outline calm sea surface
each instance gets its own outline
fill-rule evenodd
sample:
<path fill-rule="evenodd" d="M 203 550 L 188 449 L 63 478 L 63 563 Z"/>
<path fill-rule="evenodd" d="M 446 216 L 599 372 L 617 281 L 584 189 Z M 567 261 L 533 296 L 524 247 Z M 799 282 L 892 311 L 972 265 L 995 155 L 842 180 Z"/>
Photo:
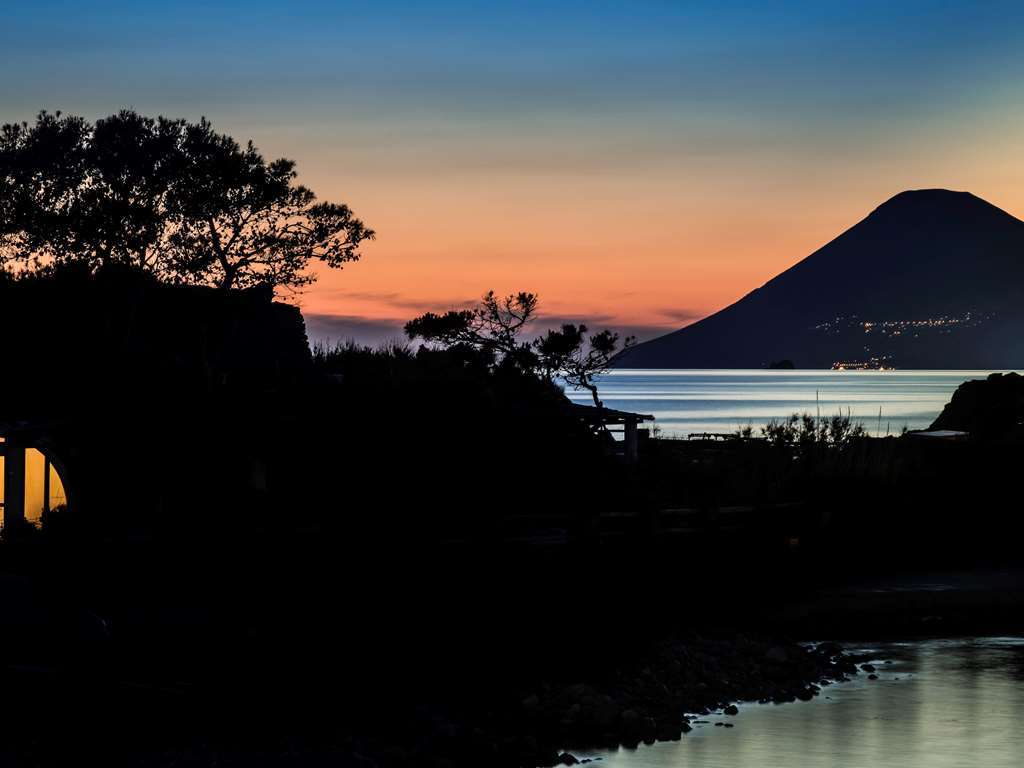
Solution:
<path fill-rule="evenodd" d="M 911 429 L 927 428 L 961 382 L 986 377 L 991 371 L 856 371 L 674 370 L 615 370 L 599 379 L 600 394 L 607 407 L 655 415 L 657 424 L 667 437 L 703 432 L 726 433 L 749 424 L 758 429 L 771 419 L 803 412 L 825 416 L 848 412 L 872 433 L 898 433 L 904 425 Z M 577 403 L 591 404 L 589 392 L 568 389 L 566 394 Z"/>
<path fill-rule="evenodd" d="M 880 680 L 871 682 L 863 674 L 850 682 L 826 687 L 814 701 L 780 705 L 741 705 L 738 717 L 708 716 L 708 725 L 698 726 L 678 742 L 665 742 L 632 750 L 575 753 L 581 757 L 602 757 L 595 765 L 610 768 L 746 768 L 790 768 L 794 766 L 861 768 L 1005 768 L 1024 766 L 1024 640 L 1017 638 L 983 638 L 879 645 L 869 649 L 874 657 L 894 662 L 878 666 Z M 719 720 L 735 724 L 734 729 L 713 726 Z"/>

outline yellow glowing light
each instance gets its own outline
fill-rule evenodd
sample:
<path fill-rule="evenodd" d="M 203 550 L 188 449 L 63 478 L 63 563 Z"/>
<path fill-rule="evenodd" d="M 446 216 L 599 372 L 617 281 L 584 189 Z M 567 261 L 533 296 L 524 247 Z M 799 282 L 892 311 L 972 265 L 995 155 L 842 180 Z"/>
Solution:
<path fill-rule="evenodd" d="M 47 462 L 45 455 L 36 449 L 30 448 L 25 451 L 25 484 L 24 515 L 26 520 L 36 525 L 40 524 L 44 512 L 67 504 L 66 492 L 61 478 L 55 467 Z M 4 458 L 0 455 L 0 510 L 4 510 Z M 46 494 L 46 475 L 49 471 L 49 491 L 48 498 L 43 498 Z"/>

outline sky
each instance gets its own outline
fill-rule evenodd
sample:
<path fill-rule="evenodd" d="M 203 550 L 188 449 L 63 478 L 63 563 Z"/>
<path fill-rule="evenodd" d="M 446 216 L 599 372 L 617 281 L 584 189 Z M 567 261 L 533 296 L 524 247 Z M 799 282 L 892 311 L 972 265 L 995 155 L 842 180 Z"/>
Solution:
<path fill-rule="evenodd" d="M 301 180 L 324 199 L 349 204 L 378 234 L 359 262 L 321 273 L 317 284 L 298 297 L 313 337 L 354 338 L 371 343 L 399 335 L 402 321 L 422 312 L 464 306 L 488 290 L 537 292 L 546 321 L 579 320 L 647 338 L 694 321 L 738 299 L 836 236 L 900 190 L 933 187 L 968 190 L 1020 217 L 1024 211 L 1024 2 L 656 2 L 652 1 L 474 2 L 109 2 L 0 0 L 0 123 L 30 119 L 42 108 L 98 118 L 128 106 L 148 114 L 210 119 L 218 130 L 255 143 L 266 156 L 296 159 Z"/>

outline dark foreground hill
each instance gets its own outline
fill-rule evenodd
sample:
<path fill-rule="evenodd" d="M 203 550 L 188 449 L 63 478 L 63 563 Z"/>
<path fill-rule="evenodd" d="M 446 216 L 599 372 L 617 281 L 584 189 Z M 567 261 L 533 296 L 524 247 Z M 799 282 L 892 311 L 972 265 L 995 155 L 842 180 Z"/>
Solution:
<path fill-rule="evenodd" d="M 969 193 L 937 190 L 906 191 L 885 202 L 860 223 L 734 304 L 690 326 L 638 345 L 620 358 L 621 366 L 646 368 L 765 367 L 773 361 L 791 359 L 798 368 L 827 368 L 838 362 L 883 364 L 903 368 L 1016 368 L 1024 359 L 1024 222 Z"/>
<path fill-rule="evenodd" d="M 40 528 L 5 524 L 0 537 L 0 766 L 65 766 L 91 754 L 104 764 L 143 767 L 381 766 L 526 768 L 556 763 L 556 748 L 684 738 L 685 715 L 738 700 L 810 698 L 837 667 L 834 644 L 804 650 L 784 638 L 918 632 L 970 635 L 1019 631 L 1020 590 L 1005 576 L 975 607 L 956 594 L 887 589 L 881 598 L 834 591 L 853 575 L 1019 562 L 1022 529 L 1015 479 L 1024 456 L 1020 443 L 905 438 L 783 441 L 643 440 L 642 462 L 624 466 L 606 454 L 605 443 L 576 419 L 556 386 L 462 350 L 339 348 L 310 355 L 299 311 L 273 302 L 269 290 L 230 292 L 161 284 L 131 271 L 72 272 L 0 281 L 0 321 L 7 330 L 0 387 L 5 516 L 12 512 L 13 456 L 29 446 L 59 460 L 69 503 L 42 513 Z"/>

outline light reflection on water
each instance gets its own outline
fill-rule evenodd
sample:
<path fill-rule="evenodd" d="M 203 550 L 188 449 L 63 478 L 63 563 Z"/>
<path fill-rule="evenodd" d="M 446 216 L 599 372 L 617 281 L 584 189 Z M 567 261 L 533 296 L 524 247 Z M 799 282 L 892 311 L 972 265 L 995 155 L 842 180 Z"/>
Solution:
<path fill-rule="evenodd" d="M 880 659 L 892 659 L 892 664 L 878 665 L 879 681 L 868 681 L 863 673 L 852 682 L 826 687 L 814 701 L 779 705 L 743 705 L 738 717 L 710 716 L 711 725 L 698 726 L 681 740 L 614 752 L 576 753 L 580 756 L 601 757 L 604 768 L 664 768 L 693 765 L 708 768 L 826 766 L 849 768 L 995 768 L 1024 766 L 1024 638 L 984 638 L 875 645 L 870 651 Z M 713 723 L 722 719 L 735 724 L 735 728 L 714 727 Z"/>
<path fill-rule="evenodd" d="M 848 412 L 871 432 L 898 433 L 905 424 L 909 429 L 927 428 L 949 400 L 957 386 L 967 380 L 984 378 L 990 371 L 857 371 L 675 370 L 620 370 L 610 372 L 597 381 L 603 402 L 610 408 L 653 414 L 666 437 L 701 432 L 729 433 L 749 423 L 757 429 L 773 418 L 783 418 L 797 411 L 827 416 Z M 591 403 L 590 393 L 569 389 L 565 392 L 574 402 Z"/>

